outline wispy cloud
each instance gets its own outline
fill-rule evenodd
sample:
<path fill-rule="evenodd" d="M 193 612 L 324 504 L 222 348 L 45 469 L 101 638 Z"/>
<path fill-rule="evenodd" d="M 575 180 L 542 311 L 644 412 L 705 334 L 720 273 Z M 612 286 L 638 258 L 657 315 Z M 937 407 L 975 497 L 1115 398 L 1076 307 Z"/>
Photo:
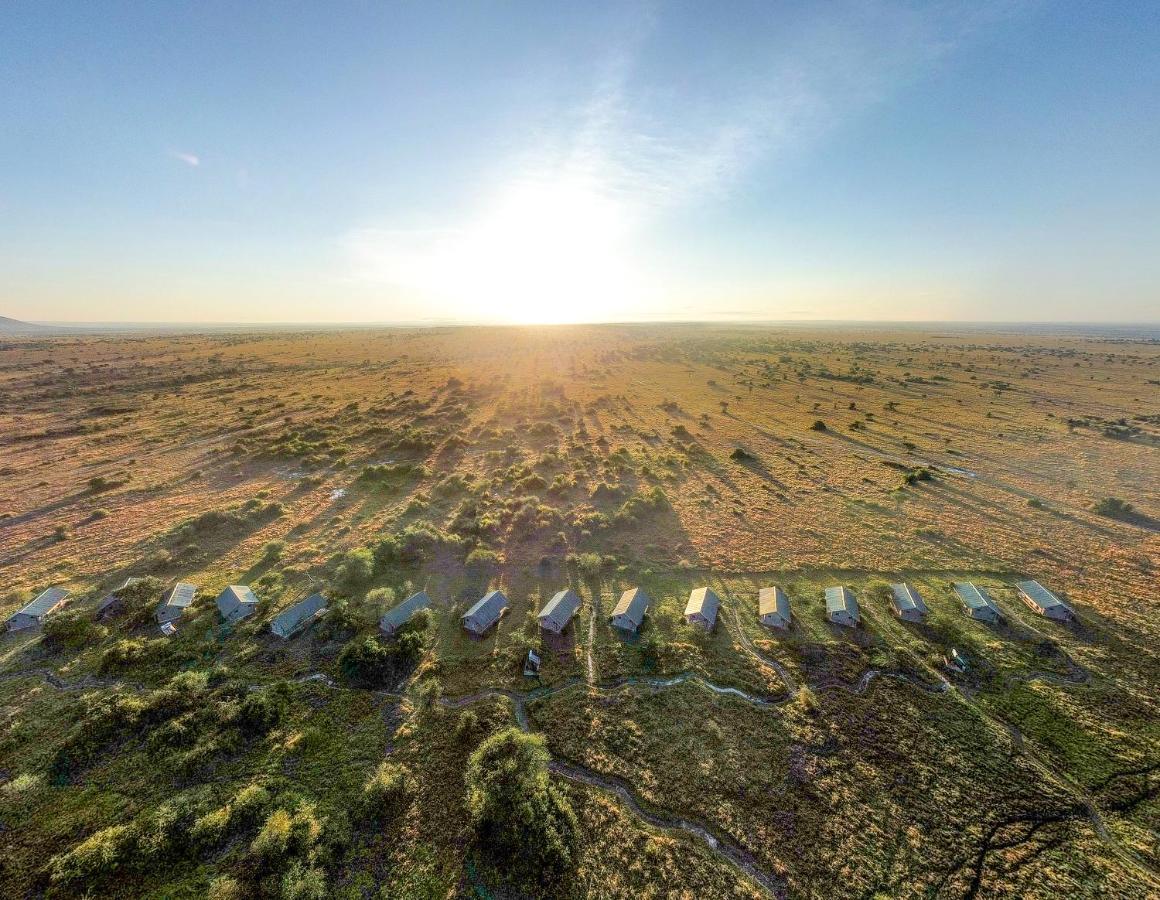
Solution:
<path fill-rule="evenodd" d="M 586 247 L 597 244 L 618 279 L 630 272 L 622 260 L 633 257 L 647 227 L 678 207 L 718 201 L 741 189 L 757 168 L 767 178 L 779 178 L 777 165 L 805 152 L 924 74 L 984 25 L 1012 10 L 1014 3 L 918 4 L 855 0 L 816 8 L 792 20 L 755 23 L 756 33 L 724 35 L 722 45 L 738 51 L 688 60 L 677 86 L 659 81 L 653 53 L 664 55 L 666 37 L 664 11 L 635 21 L 591 71 L 592 91 L 577 107 L 555 112 L 551 124 L 529 129 L 539 137 L 518 158 L 501 163 L 506 193 L 495 201 L 502 209 L 511 194 L 527 199 L 543 188 L 565 203 L 555 212 L 534 200 L 521 214 L 542 215 L 544 220 L 509 230 L 507 236 L 526 240 L 531 233 L 565 278 L 587 270 Z M 478 215 L 415 231 L 393 223 L 351 229 L 341 241 L 355 277 L 447 292 L 445 279 L 430 274 L 463 270 L 473 259 L 480 269 L 454 281 L 458 285 L 504 276 L 490 261 L 484 268 L 481 250 L 510 257 L 512 266 L 526 265 L 526 254 L 501 252 L 499 225 L 512 225 L 493 210 L 481 209 Z M 584 286 L 623 298 L 626 292 L 593 281 L 588 272 Z M 622 246 L 612 247 L 605 232 L 615 224 Z M 591 230 L 576 227 L 577 212 L 584 216 Z M 502 285 L 491 285 L 485 294 L 503 296 Z M 549 285 L 523 285 L 543 295 Z M 634 273 L 634 291 L 644 282 Z"/>
<path fill-rule="evenodd" d="M 201 158 L 196 154 L 189 152 L 171 149 L 168 154 L 174 159 L 190 167 L 196 168 L 201 165 Z"/>

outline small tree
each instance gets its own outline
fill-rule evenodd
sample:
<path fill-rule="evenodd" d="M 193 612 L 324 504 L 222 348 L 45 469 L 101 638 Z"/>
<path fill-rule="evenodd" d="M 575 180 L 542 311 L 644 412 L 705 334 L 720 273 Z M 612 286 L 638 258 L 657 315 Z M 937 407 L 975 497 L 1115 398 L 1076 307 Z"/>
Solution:
<path fill-rule="evenodd" d="M 481 850 L 518 875 L 550 879 L 573 864 L 578 830 L 577 818 L 570 805 L 551 783 L 548 774 L 549 755 L 543 736 L 526 734 L 515 728 L 509 728 L 486 739 L 471 755 L 467 771 L 467 802 Z"/>

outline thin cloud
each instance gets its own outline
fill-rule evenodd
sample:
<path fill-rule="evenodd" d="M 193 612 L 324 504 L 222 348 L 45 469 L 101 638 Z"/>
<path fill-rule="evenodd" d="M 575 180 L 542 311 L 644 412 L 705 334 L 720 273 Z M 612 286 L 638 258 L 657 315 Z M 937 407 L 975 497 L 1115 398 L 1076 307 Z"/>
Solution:
<path fill-rule="evenodd" d="M 199 156 L 193 153 L 176 150 L 170 150 L 169 155 L 174 159 L 183 163 L 192 168 L 198 168 L 201 164 L 201 160 Z"/>
<path fill-rule="evenodd" d="M 915 5 L 855 0 L 788 23 L 765 23 L 765 40 L 747 42 L 748 56 L 703 64 L 693 59 L 680 91 L 648 79 L 647 55 L 664 40 L 663 12 L 627 27 L 616 45 L 594 66 L 590 94 L 574 108 L 554 111 L 551 127 L 528 129 L 539 138 L 503 167 L 501 196 L 529 185 L 565 185 L 573 203 L 600 211 L 592 232 L 565 233 L 579 245 L 604 239 L 604 222 L 621 225 L 617 246 L 604 248 L 609 258 L 637 258 L 649 226 L 681 207 L 720 200 L 740 190 L 759 166 L 765 179 L 778 177 L 778 165 L 799 156 L 926 73 L 980 29 L 1018 10 L 1019 4 Z M 481 259 L 477 246 L 486 246 L 494 225 L 486 205 L 471 216 L 440 222 L 435 229 L 409 229 L 396 223 L 374 223 L 351 229 L 339 239 L 349 274 L 355 279 L 442 291 L 442 272 L 462 270 L 461 260 Z M 545 233 L 561 226 L 549 217 L 542 223 Z M 646 280 L 639 271 L 632 290 L 639 291 Z M 562 250 L 561 262 L 573 263 Z"/>

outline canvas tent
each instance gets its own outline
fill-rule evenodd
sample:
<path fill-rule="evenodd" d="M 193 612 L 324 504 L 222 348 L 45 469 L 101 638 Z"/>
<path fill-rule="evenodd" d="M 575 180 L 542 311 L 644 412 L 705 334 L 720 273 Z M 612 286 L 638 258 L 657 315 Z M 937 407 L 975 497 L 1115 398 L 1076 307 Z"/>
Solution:
<path fill-rule="evenodd" d="M 380 629 L 385 636 L 392 636 L 418 612 L 430 606 L 430 599 L 425 591 L 419 591 L 386 612 L 380 619 Z"/>
<path fill-rule="evenodd" d="M 69 595 L 69 591 L 59 587 L 54 586 L 47 589 L 11 616 L 7 621 L 7 630 L 14 631 L 42 625 L 46 619 L 64 605 Z"/>
<path fill-rule="evenodd" d="M 781 588 L 776 586 L 771 586 L 760 589 L 758 600 L 759 621 L 766 626 L 783 629 L 788 628 L 791 623 L 792 616 L 789 598 Z"/>
<path fill-rule="evenodd" d="M 891 605 L 894 612 L 901 620 L 912 622 L 921 622 L 928 613 L 928 609 L 922 597 L 914 587 L 905 583 L 891 584 Z"/>
<path fill-rule="evenodd" d="M 684 612 L 686 623 L 698 625 L 709 630 L 714 627 L 720 604 L 719 596 L 709 587 L 702 587 L 692 590 Z"/>
<path fill-rule="evenodd" d="M 991 623 L 997 622 L 1000 617 L 998 610 L 988 596 L 980 589 L 971 582 L 955 582 L 953 587 L 961 602 L 967 615 L 974 619 Z"/>
<path fill-rule="evenodd" d="M 640 587 L 634 587 L 624 592 L 609 618 L 610 623 L 615 627 L 631 632 L 635 632 L 640 628 L 651 601 L 647 594 Z"/>
<path fill-rule="evenodd" d="M 288 639 L 326 613 L 327 609 L 327 599 L 320 593 L 316 593 L 290 607 L 274 618 L 271 624 L 271 632 L 284 639 Z"/>
<path fill-rule="evenodd" d="M 465 629 L 477 635 L 481 635 L 498 622 L 508 607 L 508 601 L 505 595 L 499 590 L 493 590 L 478 601 L 460 618 Z"/>
<path fill-rule="evenodd" d="M 857 601 L 853 593 L 847 588 L 843 586 L 833 586 L 825 588 L 825 597 L 827 617 L 832 623 L 848 627 L 855 627 L 859 623 L 860 615 Z"/>
<path fill-rule="evenodd" d="M 1074 618 L 1074 612 L 1053 593 L 1034 580 L 1017 582 L 1016 588 L 1020 597 L 1026 605 L 1040 615 L 1058 621 L 1068 621 Z"/>
<path fill-rule="evenodd" d="M 190 583 L 178 582 L 164 594 L 156 610 L 156 619 L 159 624 L 176 621 L 193 602 L 196 591 L 196 586 Z"/>
<path fill-rule="evenodd" d="M 538 620 L 541 628 L 559 635 L 577 613 L 581 604 L 581 599 L 577 593 L 569 588 L 558 592 L 552 597 L 539 613 Z"/>
<path fill-rule="evenodd" d="M 248 586 L 232 585 L 225 588 L 217 598 L 216 603 L 222 618 L 228 622 L 237 621 L 250 615 L 257 609 L 259 600 Z"/>

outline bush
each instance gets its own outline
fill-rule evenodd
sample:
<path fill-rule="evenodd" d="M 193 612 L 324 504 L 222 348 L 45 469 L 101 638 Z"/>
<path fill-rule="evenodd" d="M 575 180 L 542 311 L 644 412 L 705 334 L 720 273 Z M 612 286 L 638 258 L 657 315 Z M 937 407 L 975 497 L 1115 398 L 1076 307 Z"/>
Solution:
<path fill-rule="evenodd" d="M 578 835 L 578 821 L 568 802 L 550 782 L 547 767 L 549 756 L 543 736 L 527 734 L 510 727 L 485 740 L 471 755 L 466 773 L 468 806 L 480 850 L 518 876 L 546 879 L 557 877 L 572 866 Z"/>
<path fill-rule="evenodd" d="M 46 644 L 51 648 L 78 648 L 103 635 L 104 630 L 95 624 L 86 616 L 74 611 L 60 614 L 45 621 L 43 631 Z"/>
<path fill-rule="evenodd" d="M 417 663 L 423 652 L 423 638 L 420 632 L 410 629 L 402 630 L 395 641 L 385 644 L 375 637 L 355 638 L 344 647 L 338 658 L 338 668 L 345 678 L 354 684 L 369 687 L 376 687 L 393 680 L 412 668 Z"/>
<path fill-rule="evenodd" d="M 151 648 L 145 639 L 121 639 L 102 653 L 99 664 L 99 670 L 103 673 L 124 669 L 141 662 L 146 658 Z"/>
<path fill-rule="evenodd" d="M 242 730 L 250 735 L 262 734 L 269 731 L 282 721 L 288 710 L 288 689 L 283 684 L 246 694 L 237 713 L 235 722 Z"/>
<path fill-rule="evenodd" d="M 495 551 L 484 548 L 476 548 L 469 553 L 465 561 L 465 567 L 472 575 L 489 575 L 495 572 L 502 561 L 501 556 Z"/>
<path fill-rule="evenodd" d="M 1111 497 L 1105 497 L 1096 502 L 1093 506 L 1094 511 L 1100 515 L 1122 521 L 1131 521 L 1137 516 L 1134 505 L 1119 498 Z"/>
<path fill-rule="evenodd" d="M 335 570 L 335 578 L 339 585 L 349 591 L 357 590 L 370 581 L 374 573 L 374 556 L 371 550 L 365 549 L 354 549 L 346 552 L 339 562 Z"/>
<path fill-rule="evenodd" d="M 281 885 L 281 900 L 324 900 L 328 895 L 328 886 L 325 872 L 316 867 L 308 866 L 300 861 L 294 860 L 282 878 Z"/>
<path fill-rule="evenodd" d="M 462 744 L 468 744 L 474 741 L 480 730 L 480 721 L 478 715 L 472 710 L 466 710 L 460 714 L 456 723 L 455 734 L 457 741 Z"/>
<path fill-rule="evenodd" d="M 364 821 L 381 823 L 395 818 L 402 812 L 413 793 L 413 788 L 409 772 L 403 767 L 384 760 L 364 785 L 359 811 Z"/>
<path fill-rule="evenodd" d="M 210 885 L 205 900 L 242 900 L 247 896 L 241 885 L 236 879 L 229 876 L 218 876 Z"/>
<path fill-rule="evenodd" d="M 268 817 L 259 833 L 251 844 L 251 854 L 260 867 L 266 869 L 278 868 L 290 849 L 294 822 L 292 814 L 288 811 L 280 808 L 273 811 Z"/>
<path fill-rule="evenodd" d="M 827 431 L 827 427 L 823 420 L 814 420 L 814 423 L 810 426 L 810 430 L 821 432 Z"/>
<path fill-rule="evenodd" d="M 115 825 L 97 832 L 67 852 L 53 858 L 48 866 L 51 881 L 58 884 L 72 884 L 105 878 L 130 864 L 134 834 L 132 827 L 125 825 Z"/>

